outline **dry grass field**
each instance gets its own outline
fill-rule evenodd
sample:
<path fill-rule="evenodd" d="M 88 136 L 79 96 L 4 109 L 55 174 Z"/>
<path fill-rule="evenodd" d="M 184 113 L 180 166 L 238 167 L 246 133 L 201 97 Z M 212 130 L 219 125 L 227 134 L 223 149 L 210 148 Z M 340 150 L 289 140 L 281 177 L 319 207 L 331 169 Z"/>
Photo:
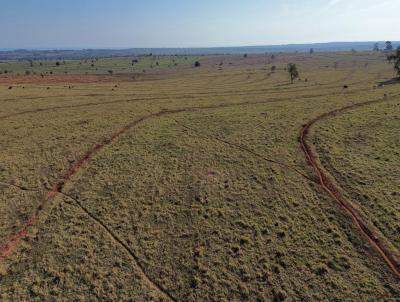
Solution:
<path fill-rule="evenodd" d="M 0 69 L 15 70 L 0 76 L 0 301 L 400 301 L 399 255 L 400 241 L 400 85 L 377 85 L 393 77 L 393 69 L 381 54 L 361 52 L 354 53 L 277 54 L 273 59 L 269 55 L 181 57 L 163 57 L 157 66 L 152 58 L 141 58 L 135 71 L 128 59 L 102 59 L 92 67 L 71 60 L 61 67 L 47 62 L 32 69 L 23 62 L 1 63 Z M 297 64 L 301 79 L 291 84 L 285 68 L 290 61 Z M 301 130 L 318 117 L 308 130 L 302 145 Z M 315 168 L 306 153 L 315 155 Z M 202 66 L 192 67 L 197 59 Z"/>

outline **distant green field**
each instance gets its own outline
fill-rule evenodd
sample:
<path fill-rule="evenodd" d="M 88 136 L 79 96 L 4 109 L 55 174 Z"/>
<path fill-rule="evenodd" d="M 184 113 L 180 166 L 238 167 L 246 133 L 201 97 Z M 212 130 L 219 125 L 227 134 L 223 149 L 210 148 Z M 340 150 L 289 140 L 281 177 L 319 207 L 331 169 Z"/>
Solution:
<path fill-rule="evenodd" d="M 26 71 L 80 74 L 133 73 L 145 69 L 147 78 L 105 83 L 74 84 L 72 88 L 65 87 L 65 83 L 20 84 L 17 79 L 11 84 L 0 77 L 0 246 L 25 226 L 35 209 L 39 209 L 39 214 L 16 249 L 0 262 L 0 301 L 368 301 L 399 301 L 400 285 L 398 277 L 354 225 L 352 220 L 321 187 L 299 144 L 299 133 L 304 124 L 322 114 L 352 104 L 383 98 L 381 103 L 344 112 L 324 120 L 312 127 L 309 140 L 318 155 L 318 160 L 344 194 L 397 256 L 399 247 L 399 174 L 400 84 L 378 87 L 377 83 L 393 77 L 392 67 L 379 54 L 361 53 L 334 53 L 307 55 L 297 54 L 248 56 L 160 57 L 142 57 L 132 66 L 132 58 L 101 59 L 95 62 L 67 61 L 65 65 L 55 66 L 55 61 L 35 62 L 31 69 L 28 62 L 0 63 L 0 70 L 8 69 L 21 74 Z M 297 63 L 301 78 L 291 85 L 285 68 L 288 62 Z M 192 66 L 197 60 L 202 64 L 198 69 Z"/>
<path fill-rule="evenodd" d="M 25 75 L 42 74 L 46 75 L 53 74 L 109 74 L 111 72 L 119 74 L 134 73 L 143 72 L 168 68 L 177 68 L 178 66 L 193 65 L 196 59 L 194 56 L 140 56 L 136 57 L 106 58 L 95 59 L 69 60 L 58 59 L 60 60 L 38 60 L 6 61 L 0 62 L 0 72 L 4 75 L 8 74 L 17 75 Z"/>

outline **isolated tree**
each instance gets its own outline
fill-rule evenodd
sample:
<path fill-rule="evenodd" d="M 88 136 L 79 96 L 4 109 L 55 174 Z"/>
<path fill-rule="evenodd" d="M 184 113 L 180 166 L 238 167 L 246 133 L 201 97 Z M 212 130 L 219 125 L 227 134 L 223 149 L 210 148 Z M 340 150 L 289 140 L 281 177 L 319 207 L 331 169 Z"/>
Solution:
<path fill-rule="evenodd" d="M 309 53 L 312 54 L 314 53 L 314 48 L 310 48 Z"/>
<path fill-rule="evenodd" d="M 298 72 L 296 64 L 290 63 L 289 63 L 287 67 L 287 70 L 290 76 L 291 82 L 293 85 L 294 80 L 298 78 L 299 78 L 299 72 Z"/>
<path fill-rule="evenodd" d="M 199 61 L 196 61 L 194 65 L 196 67 L 200 67 L 201 65 Z"/>
<path fill-rule="evenodd" d="M 392 51 L 393 50 L 393 46 L 391 41 L 386 41 L 385 46 L 386 44 L 386 46 L 385 50 L 388 51 Z"/>
<path fill-rule="evenodd" d="M 399 46 L 394 54 L 392 54 L 387 57 L 389 61 L 390 62 L 394 63 L 394 68 L 396 71 L 398 76 L 400 77 L 400 46 Z"/>
<path fill-rule="evenodd" d="M 373 51 L 379 51 L 380 50 L 379 47 L 379 43 L 375 43 L 373 49 Z"/>

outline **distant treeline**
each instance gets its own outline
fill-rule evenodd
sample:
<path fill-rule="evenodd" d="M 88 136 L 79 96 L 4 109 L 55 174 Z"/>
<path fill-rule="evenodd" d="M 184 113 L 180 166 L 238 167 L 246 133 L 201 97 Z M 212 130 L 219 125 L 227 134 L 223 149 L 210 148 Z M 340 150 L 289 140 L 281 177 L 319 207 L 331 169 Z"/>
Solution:
<path fill-rule="evenodd" d="M 291 52 L 309 52 L 311 48 L 315 52 L 325 52 L 354 51 L 371 51 L 377 42 L 382 50 L 385 45 L 385 41 L 372 41 L 370 42 L 339 42 L 325 43 L 303 44 L 278 45 L 270 46 L 253 46 L 231 47 L 195 48 L 149 48 L 111 49 L 87 49 L 65 50 L 32 50 L 20 49 L 0 51 L 0 60 L 10 60 L 27 59 L 31 60 L 56 59 L 76 59 L 131 56 L 146 55 L 211 55 L 234 54 L 259 54 L 268 53 Z M 400 41 L 392 42 L 394 47 L 400 46 Z"/>

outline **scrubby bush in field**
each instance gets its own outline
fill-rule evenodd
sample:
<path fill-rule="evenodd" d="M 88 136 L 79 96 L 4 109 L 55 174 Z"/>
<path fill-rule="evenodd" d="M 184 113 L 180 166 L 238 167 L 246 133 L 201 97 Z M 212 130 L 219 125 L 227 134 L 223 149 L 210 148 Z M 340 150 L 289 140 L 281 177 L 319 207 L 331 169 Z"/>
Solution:
<path fill-rule="evenodd" d="M 293 85 L 293 81 L 298 78 L 299 78 L 299 72 L 298 72 L 296 64 L 290 63 L 289 63 L 287 67 L 287 70 L 290 76 L 291 82 Z"/>
<path fill-rule="evenodd" d="M 396 71 L 398 76 L 400 76 L 400 47 L 399 47 L 394 54 L 389 55 L 388 57 L 388 61 L 394 63 L 394 68 Z"/>
<path fill-rule="evenodd" d="M 386 44 L 385 50 L 388 51 L 392 51 L 393 50 L 393 46 L 391 41 L 386 41 L 385 46 Z"/>

